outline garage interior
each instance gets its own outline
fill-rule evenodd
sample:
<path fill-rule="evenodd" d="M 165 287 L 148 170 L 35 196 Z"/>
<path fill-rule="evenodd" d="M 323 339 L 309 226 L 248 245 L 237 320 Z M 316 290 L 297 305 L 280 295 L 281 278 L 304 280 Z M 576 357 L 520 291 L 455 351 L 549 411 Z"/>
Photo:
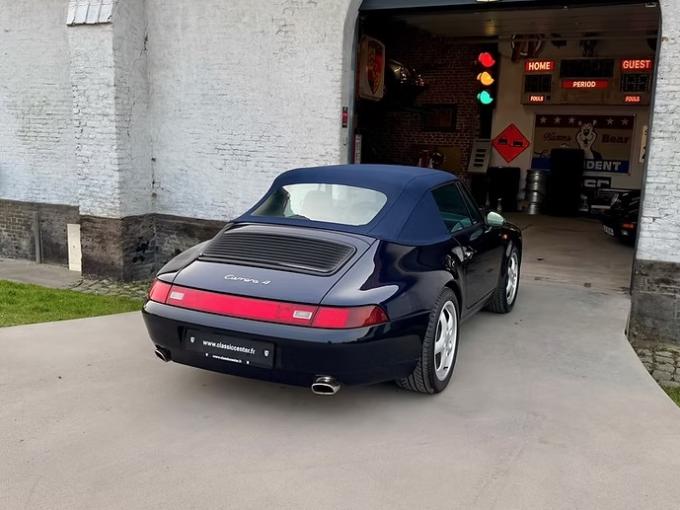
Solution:
<path fill-rule="evenodd" d="M 364 0 L 358 25 L 352 159 L 356 163 L 404 164 L 438 168 L 459 175 L 485 209 L 496 210 L 523 229 L 525 238 L 524 278 L 553 281 L 615 291 L 629 290 L 649 125 L 660 15 L 658 3 L 622 2 L 450 2 L 445 6 L 422 8 L 423 2 Z"/>

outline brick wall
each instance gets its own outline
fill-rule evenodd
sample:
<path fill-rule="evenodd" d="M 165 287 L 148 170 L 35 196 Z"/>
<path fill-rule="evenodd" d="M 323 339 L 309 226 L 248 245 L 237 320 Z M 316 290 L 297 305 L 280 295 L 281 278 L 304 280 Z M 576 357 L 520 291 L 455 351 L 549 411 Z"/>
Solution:
<path fill-rule="evenodd" d="M 680 3 L 676 0 L 662 0 L 662 34 L 658 63 L 658 69 L 651 127 L 646 178 L 643 184 L 643 198 L 632 290 L 632 304 L 629 331 L 631 339 L 635 341 L 664 341 L 680 343 L 680 248 L 680 147 L 677 140 L 677 134 L 680 127 L 680 78 L 677 61 L 680 56 Z"/>
<path fill-rule="evenodd" d="M 392 25 L 388 28 L 378 26 L 366 28 L 367 35 L 373 35 L 386 44 L 387 58 L 397 60 L 421 73 L 428 87 L 418 95 L 413 108 L 386 107 L 367 101 L 360 101 L 358 126 L 364 137 L 363 143 L 364 151 L 362 157 L 365 162 L 378 162 L 404 164 L 417 164 L 417 146 L 454 146 L 461 150 L 461 166 L 466 169 L 473 141 L 479 134 L 479 108 L 476 101 L 477 86 L 474 77 L 474 62 L 481 49 L 479 45 L 461 44 L 452 39 L 432 36 L 425 32 L 403 25 Z M 429 104 L 457 105 L 457 123 L 455 132 L 426 131 L 423 126 L 423 114 L 416 109 Z"/>
<path fill-rule="evenodd" d="M 35 259 L 36 254 L 34 229 L 36 214 L 40 231 L 42 260 L 46 262 L 66 264 L 68 256 L 68 251 L 66 227 L 67 223 L 79 223 L 78 207 L 52 204 L 21 202 L 0 199 L 0 257 Z"/>
<path fill-rule="evenodd" d="M 200 220 L 166 215 L 155 215 L 156 265 L 160 267 L 176 255 L 196 244 L 212 238 L 224 226 L 225 222 L 221 221 Z"/>
<path fill-rule="evenodd" d="M 152 182 L 151 140 L 148 111 L 149 97 L 147 58 L 147 25 L 145 13 L 145 1 L 118 1 L 114 9 L 115 20 L 113 26 L 113 62 L 115 97 L 115 122 L 117 157 L 117 169 L 120 193 L 120 216 L 144 215 L 152 212 Z"/>
<path fill-rule="evenodd" d="M 278 174 L 293 167 L 337 163 L 346 158 L 346 150 L 341 144 L 341 102 L 343 71 L 344 33 L 349 1 L 304 2 L 297 0 L 267 1 L 237 0 L 207 0 L 189 3 L 184 0 L 147 0 L 151 130 L 154 162 L 155 208 L 158 213 L 221 220 L 236 216 L 254 203 Z"/>
<path fill-rule="evenodd" d="M 677 64 L 680 53 L 680 1 L 674 0 L 661 1 L 662 11 L 662 35 L 652 121 L 651 138 L 648 148 L 649 156 L 644 193 L 637 257 L 644 260 L 680 263 L 680 148 L 677 135 L 680 128 L 680 71 Z"/>
<path fill-rule="evenodd" d="M 77 205 L 77 178 L 75 166 L 73 127 L 71 121 L 72 105 L 69 72 L 69 52 L 65 23 L 67 0 L 42 0 L 38 1 L 3 1 L 0 6 L 0 199 Z"/>

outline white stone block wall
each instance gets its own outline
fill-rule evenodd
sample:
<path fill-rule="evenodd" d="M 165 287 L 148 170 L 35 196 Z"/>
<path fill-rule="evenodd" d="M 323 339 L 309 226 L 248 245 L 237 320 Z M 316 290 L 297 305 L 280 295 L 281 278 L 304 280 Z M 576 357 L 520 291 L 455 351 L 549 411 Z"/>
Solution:
<path fill-rule="evenodd" d="M 1 0 L 0 5 L 0 199 L 73 205 L 78 204 L 74 133 L 72 121 L 72 99 L 69 66 L 69 47 L 65 22 L 68 3 L 62 0 L 20 1 Z"/>
<path fill-rule="evenodd" d="M 273 0 L 254 2 L 250 0 L 205 0 L 196 4 L 181 0 L 146 0 L 149 36 L 150 118 L 157 199 L 154 209 L 160 213 L 222 220 L 238 215 L 254 202 L 268 186 L 274 176 L 292 167 L 336 163 L 346 160 L 341 123 L 343 80 L 344 29 L 350 2 L 346 0 L 327 1 Z"/>
<path fill-rule="evenodd" d="M 146 21 L 143 1 L 124 0 L 113 3 L 112 23 L 103 23 L 92 26 L 83 23 L 68 27 L 71 60 L 70 64 L 73 95 L 73 119 L 76 143 L 75 150 L 78 167 L 78 195 L 81 214 L 107 218 L 120 218 L 151 213 L 151 151 L 148 120 L 148 86 L 146 56 Z M 91 4 L 97 8 L 99 2 L 95 1 Z"/>
<path fill-rule="evenodd" d="M 112 35 L 113 29 L 111 24 L 91 26 L 76 26 L 68 28 L 71 60 L 70 65 L 73 96 L 73 123 L 75 131 L 75 151 L 78 173 L 78 200 L 81 214 L 113 218 L 121 217 L 121 210 L 119 201 L 120 185 L 118 170 L 117 133 L 114 121 L 115 103 Z"/>
<path fill-rule="evenodd" d="M 636 258 L 643 260 L 680 263 L 680 68 L 678 64 L 680 57 L 680 0 L 662 0 L 662 32 L 650 142 L 648 148 L 649 159 L 647 169 L 639 239 Z"/>
<path fill-rule="evenodd" d="M 148 72 L 147 65 L 147 27 L 144 1 L 118 1 L 114 8 L 113 45 L 115 99 L 115 117 L 117 158 L 117 169 L 119 176 L 120 206 L 119 212 L 122 217 L 152 213 L 152 172 L 150 131 L 148 110 L 149 102 Z"/>

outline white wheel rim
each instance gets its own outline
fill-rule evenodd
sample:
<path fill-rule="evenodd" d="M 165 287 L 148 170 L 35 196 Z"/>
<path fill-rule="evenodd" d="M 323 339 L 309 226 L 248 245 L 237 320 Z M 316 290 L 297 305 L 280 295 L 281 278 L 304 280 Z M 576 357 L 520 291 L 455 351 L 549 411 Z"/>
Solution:
<path fill-rule="evenodd" d="M 512 304 L 516 296 L 517 292 L 519 276 L 519 263 L 517 253 L 513 252 L 508 260 L 507 269 L 506 298 L 507 304 Z"/>
<path fill-rule="evenodd" d="M 441 311 L 439 317 L 435 334 L 434 355 L 435 376 L 441 381 L 445 381 L 449 374 L 452 368 L 457 342 L 457 337 L 458 319 L 455 307 L 451 301 L 447 301 Z"/>

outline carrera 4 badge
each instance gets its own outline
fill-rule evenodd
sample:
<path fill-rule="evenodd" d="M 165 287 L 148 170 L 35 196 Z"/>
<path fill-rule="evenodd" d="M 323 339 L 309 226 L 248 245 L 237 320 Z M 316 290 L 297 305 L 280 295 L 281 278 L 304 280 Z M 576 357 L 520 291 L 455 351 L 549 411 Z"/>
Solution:
<path fill-rule="evenodd" d="M 224 280 L 234 281 L 238 281 L 240 282 L 252 284 L 268 285 L 272 282 L 268 280 L 261 280 L 239 276 L 230 274 L 224 276 Z"/>

